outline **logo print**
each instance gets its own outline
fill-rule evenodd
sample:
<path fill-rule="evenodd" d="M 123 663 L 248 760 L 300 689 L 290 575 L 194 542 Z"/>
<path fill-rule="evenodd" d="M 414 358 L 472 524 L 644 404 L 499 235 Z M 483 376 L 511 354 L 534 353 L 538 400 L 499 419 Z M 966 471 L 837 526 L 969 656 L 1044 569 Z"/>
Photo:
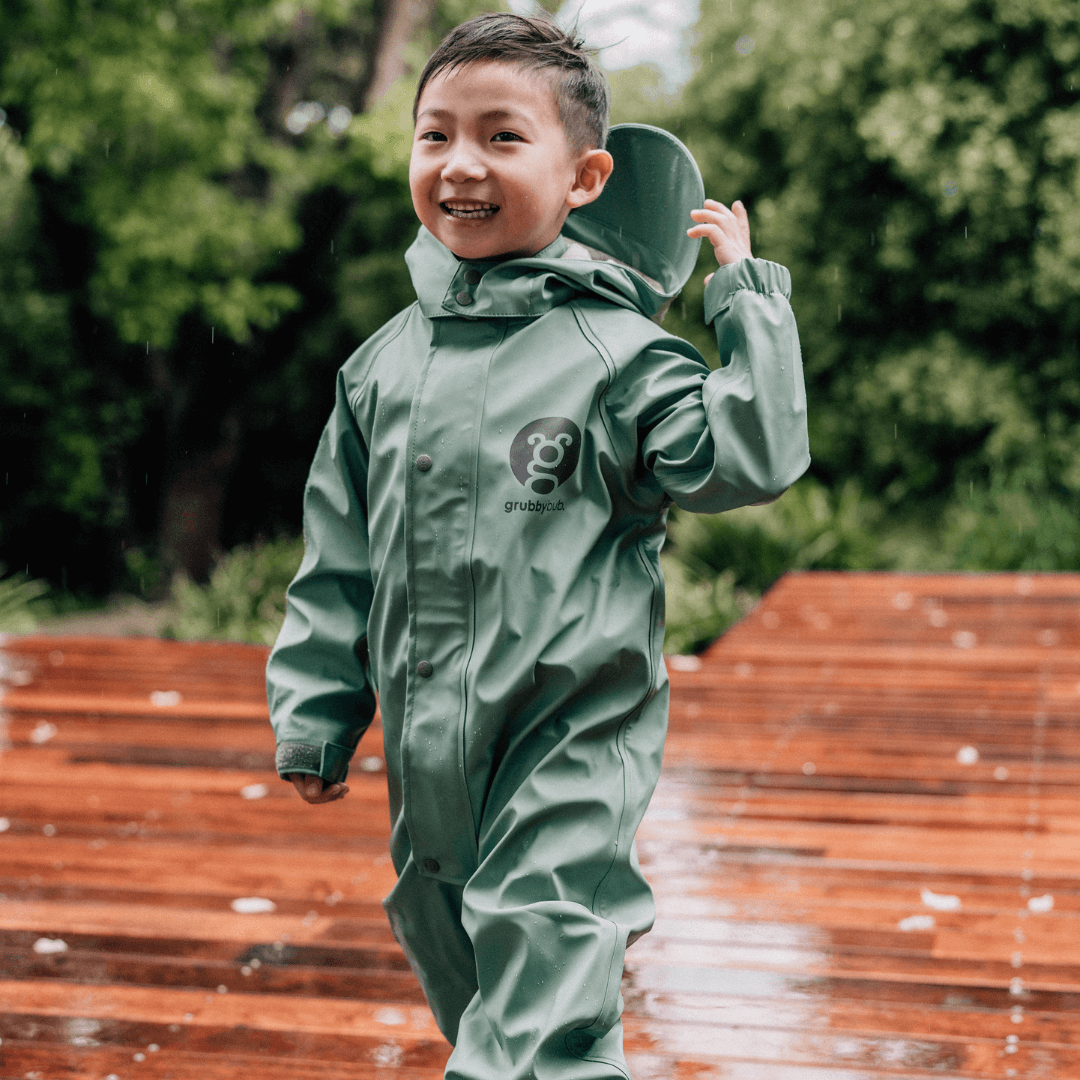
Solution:
<path fill-rule="evenodd" d="M 577 465 L 581 444 L 580 430 L 574 422 L 565 417 L 546 417 L 534 421 L 524 427 L 513 440 L 510 452 L 510 463 L 515 476 L 524 487 L 539 495 L 550 494 L 570 477 Z"/>

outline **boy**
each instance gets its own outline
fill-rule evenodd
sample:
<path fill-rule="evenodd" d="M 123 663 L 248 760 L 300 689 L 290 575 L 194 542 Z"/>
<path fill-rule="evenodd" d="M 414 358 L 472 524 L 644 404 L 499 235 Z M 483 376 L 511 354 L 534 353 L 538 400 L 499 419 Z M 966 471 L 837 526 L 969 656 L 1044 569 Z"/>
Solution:
<path fill-rule="evenodd" d="M 280 771 L 309 803 L 342 798 L 348 762 L 380 699 L 392 821 L 391 852 L 399 878 L 383 906 L 453 1050 L 445 1074 L 457 1080 L 610 1080 L 629 1076 L 622 1050 L 620 981 L 625 947 L 653 925 L 652 894 L 638 867 L 633 838 L 659 775 L 667 713 L 660 550 L 670 504 L 708 513 L 775 498 L 807 468 L 808 457 L 802 370 L 786 269 L 751 257 L 746 212 L 704 199 L 697 167 L 677 139 L 654 128 L 624 124 L 607 134 L 607 88 L 580 43 L 546 20 L 499 14 L 474 18 L 451 33 L 425 66 L 417 95 L 410 186 L 421 229 L 406 257 L 419 300 L 362 344 L 339 372 L 336 405 L 316 454 L 305 494 L 305 551 L 267 674 Z M 712 373 L 694 348 L 651 322 L 690 277 L 700 237 L 709 237 L 721 268 L 706 281 L 706 315 L 715 322 L 724 367 Z"/>

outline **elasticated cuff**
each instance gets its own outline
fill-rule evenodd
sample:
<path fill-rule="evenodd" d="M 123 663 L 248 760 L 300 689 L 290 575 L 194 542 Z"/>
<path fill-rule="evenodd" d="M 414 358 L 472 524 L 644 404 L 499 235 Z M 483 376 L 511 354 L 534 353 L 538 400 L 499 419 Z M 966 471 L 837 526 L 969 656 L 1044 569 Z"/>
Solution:
<path fill-rule="evenodd" d="M 328 742 L 321 745 L 292 742 L 281 742 L 277 748 L 275 764 L 279 775 L 283 777 L 291 772 L 318 776 L 330 783 L 343 782 L 347 776 L 349 763 L 354 751 L 350 748 Z"/>
<path fill-rule="evenodd" d="M 745 258 L 718 268 L 706 287 L 704 297 L 705 322 L 709 325 L 730 306 L 736 293 L 742 290 L 749 290 L 765 295 L 780 293 L 790 301 L 791 289 L 791 278 L 786 267 L 767 260 L 752 258 Z"/>

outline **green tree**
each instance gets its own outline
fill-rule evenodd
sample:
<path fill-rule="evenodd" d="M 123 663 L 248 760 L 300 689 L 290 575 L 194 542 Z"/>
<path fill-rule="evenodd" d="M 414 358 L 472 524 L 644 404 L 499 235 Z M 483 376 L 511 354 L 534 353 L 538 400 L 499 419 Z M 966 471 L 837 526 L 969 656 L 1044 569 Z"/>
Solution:
<path fill-rule="evenodd" d="M 329 405 L 333 372 L 387 307 L 411 298 L 404 269 L 390 264 L 415 233 L 406 181 L 399 168 L 382 168 L 379 142 L 349 123 L 424 55 L 432 37 L 480 5 L 469 0 L 309 0 L 268 5 L 250 0 L 24 0 L 6 0 L 0 51 L 0 256 L 0 283 L 11 286 L 1 303 L 0 374 L 18 372 L 0 386 L 0 465 L 5 471 L 0 552 L 14 568 L 26 565 L 60 583 L 70 563 L 75 586 L 105 588 L 123 571 L 122 549 L 137 543 L 155 549 L 166 572 L 178 567 L 204 578 L 221 546 L 297 524 L 303 472 Z"/>
<path fill-rule="evenodd" d="M 918 527 L 960 567 L 1050 569 L 1080 567 L 1080 384 L 1077 380 L 1080 319 L 1080 8 L 1065 0 L 883 0 L 867 5 L 848 0 L 761 0 L 752 5 L 703 0 L 697 54 L 700 67 L 683 95 L 675 127 L 692 147 L 715 198 L 745 200 L 751 213 L 756 253 L 789 266 L 807 373 L 813 475 L 833 489 L 850 476 L 884 505 L 893 528 Z"/>

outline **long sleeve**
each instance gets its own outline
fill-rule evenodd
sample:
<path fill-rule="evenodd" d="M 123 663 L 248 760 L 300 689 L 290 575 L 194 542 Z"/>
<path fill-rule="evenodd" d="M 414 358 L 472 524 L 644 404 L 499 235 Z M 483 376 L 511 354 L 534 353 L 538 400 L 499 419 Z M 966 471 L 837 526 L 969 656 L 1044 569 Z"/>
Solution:
<path fill-rule="evenodd" d="M 710 373 L 693 347 L 673 339 L 657 341 L 629 366 L 622 378 L 629 386 L 619 396 L 624 419 L 636 418 L 641 460 L 675 504 L 691 512 L 713 513 L 775 498 L 804 473 L 810 462 L 802 363 L 796 324 L 789 304 L 790 278 L 784 266 L 758 259 L 745 259 L 717 270 L 705 291 L 705 319 L 714 325 L 722 366 Z"/>
<path fill-rule="evenodd" d="M 278 744 L 276 764 L 280 775 L 295 772 L 318 775 L 330 782 L 344 780 L 354 748 L 375 714 L 375 695 L 368 676 L 366 633 L 373 592 L 366 510 L 368 454 L 346 396 L 343 378 L 339 373 L 335 408 L 323 433 L 308 477 L 304 500 L 305 555 L 297 575 L 288 589 L 286 617 L 267 665 L 267 687 L 271 718 Z"/>

